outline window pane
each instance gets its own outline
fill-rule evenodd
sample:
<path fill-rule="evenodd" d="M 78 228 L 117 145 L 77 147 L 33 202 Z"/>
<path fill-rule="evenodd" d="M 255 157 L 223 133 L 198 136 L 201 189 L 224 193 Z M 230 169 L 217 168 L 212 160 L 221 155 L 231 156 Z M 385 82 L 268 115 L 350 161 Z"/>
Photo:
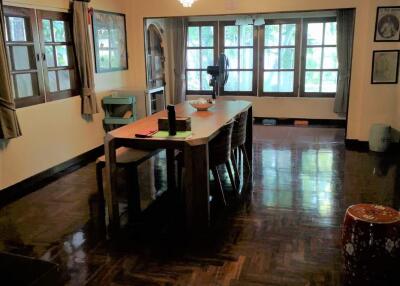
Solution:
<path fill-rule="evenodd" d="M 336 92 L 337 86 L 337 72 L 333 72 L 329 71 L 330 72 L 323 72 L 322 80 L 322 84 L 321 91 L 324 92 Z"/>
<path fill-rule="evenodd" d="M 306 72 L 305 75 L 305 92 L 319 92 L 320 90 L 320 72 Z"/>
<path fill-rule="evenodd" d="M 16 90 L 17 98 L 21 98 L 33 96 L 38 94 L 38 84 L 37 75 L 28 73 L 26 74 L 19 74 L 15 75 L 15 86 Z"/>
<path fill-rule="evenodd" d="M 54 71 L 50 71 L 48 72 L 49 86 L 50 92 L 56 92 L 58 90 L 57 87 L 57 81 L 56 72 Z"/>
<path fill-rule="evenodd" d="M 66 40 L 65 26 L 65 22 L 63 21 L 53 21 L 53 25 L 54 39 L 55 42 L 65 42 Z"/>
<path fill-rule="evenodd" d="M 264 69 L 279 69 L 279 49 L 277 48 L 268 48 L 270 49 L 265 49 L 264 60 Z"/>
<path fill-rule="evenodd" d="M 309 23 L 307 26 L 307 45 L 320 45 L 322 44 L 323 24 L 324 23 Z"/>
<path fill-rule="evenodd" d="M 188 33 L 187 46 L 190 47 L 198 47 L 200 46 L 200 42 L 199 27 L 195 27 L 192 26 L 188 27 Z"/>
<path fill-rule="evenodd" d="M 58 71 L 58 75 L 59 81 L 60 90 L 67 90 L 71 89 L 70 72 L 69 70 L 60 70 L 62 71 Z"/>
<path fill-rule="evenodd" d="M 224 45 L 227 47 L 238 46 L 238 26 L 225 26 L 224 33 Z"/>
<path fill-rule="evenodd" d="M 209 84 L 211 77 L 206 71 L 202 71 L 202 76 L 201 89 L 204 90 L 212 90 L 212 88 Z"/>
<path fill-rule="evenodd" d="M 322 48 L 307 48 L 306 63 L 306 69 L 320 69 L 321 67 L 321 58 Z"/>
<path fill-rule="evenodd" d="M 280 68 L 283 69 L 293 69 L 294 67 L 295 49 L 293 48 L 282 48 L 280 51 Z"/>
<path fill-rule="evenodd" d="M 282 25 L 281 26 L 281 45 L 284 46 L 294 46 L 295 44 L 296 29 L 296 25 L 294 24 L 284 24 Z"/>
<path fill-rule="evenodd" d="M 252 69 L 253 67 L 253 49 L 251 48 L 246 48 L 244 49 L 240 49 L 240 69 Z"/>
<path fill-rule="evenodd" d="M 238 91 L 239 89 L 239 72 L 235 71 L 230 71 L 229 74 L 228 80 L 224 88 L 225 91 Z"/>
<path fill-rule="evenodd" d="M 27 41 L 25 19 L 21 17 L 9 17 L 10 33 L 10 40 L 13 41 Z"/>
<path fill-rule="evenodd" d="M 238 63 L 239 59 L 238 54 L 238 49 L 225 49 L 225 54 L 227 57 L 229 61 L 229 69 L 237 69 L 239 68 Z"/>
<path fill-rule="evenodd" d="M 119 48 L 122 44 L 123 46 L 125 35 L 122 34 L 119 29 L 113 28 L 109 30 L 110 38 L 110 46 L 113 48 Z"/>
<path fill-rule="evenodd" d="M 266 25 L 265 28 L 265 46 L 279 46 L 279 25 Z"/>
<path fill-rule="evenodd" d="M 12 51 L 14 64 L 14 70 L 26 70 L 31 68 L 30 60 L 33 56 L 33 54 L 31 48 L 27 46 L 13 46 L 11 47 Z"/>
<path fill-rule="evenodd" d="M 187 68 L 192 69 L 200 69 L 200 50 L 198 49 L 188 49 L 187 52 Z"/>
<path fill-rule="evenodd" d="M 202 49 L 201 52 L 201 67 L 202 69 L 206 69 L 208 66 L 212 66 L 214 62 L 214 50 L 212 49 Z"/>
<path fill-rule="evenodd" d="M 200 71 L 188 71 L 187 74 L 187 89 L 190 90 L 200 90 Z"/>
<path fill-rule="evenodd" d="M 55 67 L 54 53 L 54 49 L 53 46 L 49 45 L 47 45 L 45 46 L 46 62 L 48 67 Z"/>
<path fill-rule="evenodd" d="M 214 46 L 213 27 L 211 26 L 203 26 L 205 27 L 201 27 L 201 45 L 204 47 L 210 47 Z"/>
<path fill-rule="evenodd" d="M 336 22 L 327 22 L 329 23 L 325 23 L 325 35 L 324 44 L 327 45 L 336 45 L 337 40 L 337 36 L 336 35 L 337 31 L 336 29 L 337 25 Z"/>
<path fill-rule="evenodd" d="M 327 48 L 324 48 L 324 52 L 323 67 L 325 69 L 337 69 L 338 67 L 337 52 L 337 48 L 335 47 L 331 47 Z"/>
<path fill-rule="evenodd" d="M 248 25 L 246 26 L 240 26 L 241 31 L 240 32 L 240 45 L 243 46 L 253 46 L 253 27 L 252 25 Z"/>
<path fill-rule="evenodd" d="M 42 28 L 44 40 L 46 42 L 52 42 L 52 40 L 51 25 L 50 20 L 44 19 L 42 21 Z"/>
<path fill-rule="evenodd" d="M 264 92 L 277 92 L 278 90 L 278 72 L 273 72 L 267 71 L 269 72 L 264 72 Z"/>
<path fill-rule="evenodd" d="M 279 77 L 279 92 L 293 92 L 294 73 L 295 72 L 283 71 L 285 72 L 280 72 Z"/>
<path fill-rule="evenodd" d="M 111 68 L 118 69 L 123 67 L 123 63 L 122 65 L 121 61 L 120 52 L 119 54 L 118 50 L 111 50 L 110 53 L 110 64 Z"/>
<path fill-rule="evenodd" d="M 67 46 L 63 45 L 61 46 L 55 46 L 56 52 L 57 66 L 59 67 L 64 66 L 68 66 L 68 59 Z"/>
<path fill-rule="evenodd" d="M 252 71 L 241 71 L 239 75 L 239 91 L 252 91 Z"/>
<path fill-rule="evenodd" d="M 110 67 L 110 55 L 109 50 L 99 50 L 99 57 L 100 55 L 99 64 L 101 69 L 109 69 Z"/>
<path fill-rule="evenodd" d="M 98 43 L 98 48 L 101 49 L 107 49 L 110 47 L 109 42 L 109 30 L 107 29 L 99 29 L 97 33 Z"/>

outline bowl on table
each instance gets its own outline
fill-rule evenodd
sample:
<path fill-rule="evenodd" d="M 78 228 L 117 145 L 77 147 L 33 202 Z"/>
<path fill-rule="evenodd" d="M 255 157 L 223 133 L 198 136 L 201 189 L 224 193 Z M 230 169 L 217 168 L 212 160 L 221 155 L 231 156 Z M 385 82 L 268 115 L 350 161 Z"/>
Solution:
<path fill-rule="evenodd" d="M 203 99 L 200 99 L 196 100 L 189 100 L 188 103 L 194 108 L 198 110 L 196 111 L 206 111 L 215 104 L 215 101 L 210 99 L 209 100 Z"/>

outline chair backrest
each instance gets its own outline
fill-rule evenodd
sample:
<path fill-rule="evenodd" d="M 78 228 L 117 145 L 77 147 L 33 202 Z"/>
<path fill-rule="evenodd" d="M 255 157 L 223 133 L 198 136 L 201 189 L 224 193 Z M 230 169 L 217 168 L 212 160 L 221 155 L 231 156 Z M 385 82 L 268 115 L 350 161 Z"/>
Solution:
<path fill-rule="evenodd" d="M 244 144 L 246 140 L 246 131 L 247 123 L 248 111 L 246 110 L 238 115 L 235 119 L 232 134 L 232 140 L 231 144 L 232 149 Z"/>
<path fill-rule="evenodd" d="M 214 139 L 210 141 L 209 146 L 209 161 L 210 167 L 217 166 L 223 164 L 229 160 L 231 152 L 231 140 L 234 121 L 229 121 L 226 125 L 222 127 L 218 135 Z"/>

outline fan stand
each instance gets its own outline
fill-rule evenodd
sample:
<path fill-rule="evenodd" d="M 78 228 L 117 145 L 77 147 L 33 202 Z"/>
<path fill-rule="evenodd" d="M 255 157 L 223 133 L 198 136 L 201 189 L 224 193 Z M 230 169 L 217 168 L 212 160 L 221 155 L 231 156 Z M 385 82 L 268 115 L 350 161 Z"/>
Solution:
<path fill-rule="evenodd" d="M 210 81 L 210 86 L 212 86 L 213 87 L 212 98 L 213 99 L 215 100 L 218 93 L 218 76 L 216 75 L 212 75 L 212 77 Z"/>

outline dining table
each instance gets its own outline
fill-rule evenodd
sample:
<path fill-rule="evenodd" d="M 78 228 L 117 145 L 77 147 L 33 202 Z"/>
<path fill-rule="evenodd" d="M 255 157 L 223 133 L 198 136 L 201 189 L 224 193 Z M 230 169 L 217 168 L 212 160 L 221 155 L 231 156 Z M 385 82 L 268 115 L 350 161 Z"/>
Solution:
<path fill-rule="evenodd" d="M 175 156 L 176 150 L 183 152 L 184 178 L 182 187 L 184 211 L 184 223 L 187 231 L 201 231 L 208 228 L 210 224 L 210 207 L 209 143 L 219 132 L 221 128 L 244 111 L 248 112 L 246 131 L 246 141 L 245 146 L 250 164 L 252 167 L 253 153 L 253 122 L 252 103 L 244 100 L 236 100 L 216 99 L 215 104 L 206 111 L 198 111 L 190 105 L 188 101 L 175 105 L 176 117 L 191 117 L 191 135 L 185 138 L 168 137 L 160 138 L 152 136 L 144 138 L 135 137 L 136 133 L 146 130 L 158 130 L 158 119 L 167 117 L 167 111 L 164 110 L 111 131 L 106 134 L 104 144 L 106 160 L 106 184 L 104 193 L 106 202 L 109 227 L 111 231 L 120 229 L 120 212 L 117 197 L 117 181 L 116 148 L 125 147 L 139 149 L 166 149 L 166 169 L 168 190 L 176 189 L 175 170 Z"/>

